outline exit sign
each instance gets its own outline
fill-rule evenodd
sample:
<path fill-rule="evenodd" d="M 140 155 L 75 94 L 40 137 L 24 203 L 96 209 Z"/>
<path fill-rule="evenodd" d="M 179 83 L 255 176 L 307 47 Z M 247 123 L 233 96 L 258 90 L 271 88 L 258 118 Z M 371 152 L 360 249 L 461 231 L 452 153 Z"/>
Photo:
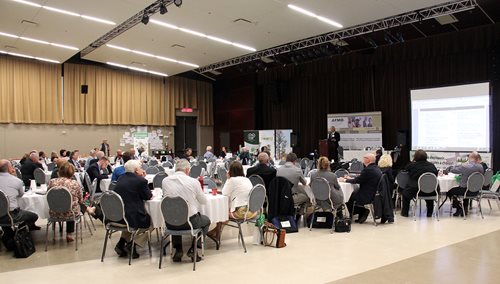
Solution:
<path fill-rule="evenodd" d="M 181 111 L 183 113 L 192 113 L 193 111 L 193 109 L 191 108 L 182 108 Z"/>

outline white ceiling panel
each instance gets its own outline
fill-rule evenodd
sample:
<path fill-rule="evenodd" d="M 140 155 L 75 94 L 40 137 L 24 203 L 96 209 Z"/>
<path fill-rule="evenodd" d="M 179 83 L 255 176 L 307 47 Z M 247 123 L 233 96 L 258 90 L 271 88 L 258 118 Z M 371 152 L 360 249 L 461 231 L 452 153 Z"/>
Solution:
<path fill-rule="evenodd" d="M 292 4 L 342 24 L 345 28 L 402 13 L 448 2 L 447 0 L 289 0 L 184 0 L 180 9 L 174 5 L 168 6 L 168 13 L 162 16 L 158 13 L 150 18 L 160 21 L 252 47 L 258 50 L 264 49 L 340 29 L 288 8 L 287 4 Z M 0 0 L 0 32 L 8 33 L 77 47 L 81 50 L 116 26 L 89 21 L 84 19 L 25 5 L 9 0 Z M 250 51 L 183 32 L 179 30 L 162 27 L 151 22 L 147 25 L 138 24 L 109 42 L 110 44 L 192 63 L 202 66 L 250 53 Z M 84 1 L 72 0 L 32 0 L 36 3 L 109 20 L 119 24 L 154 2 L 154 0 L 88 0 Z M 110 62 L 126 65 L 130 65 L 173 75 L 195 68 L 115 49 L 103 45 L 83 58 L 103 63 Z M 5 45 L 16 47 L 15 52 L 53 59 L 63 62 L 78 52 L 0 36 L 0 50 L 5 50 Z M 22 20 L 34 21 L 37 25 L 21 24 Z"/>

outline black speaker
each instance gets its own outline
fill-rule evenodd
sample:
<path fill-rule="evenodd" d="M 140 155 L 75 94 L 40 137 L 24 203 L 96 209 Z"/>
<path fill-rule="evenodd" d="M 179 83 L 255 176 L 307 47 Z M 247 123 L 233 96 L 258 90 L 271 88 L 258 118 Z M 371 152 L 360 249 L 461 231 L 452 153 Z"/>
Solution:
<path fill-rule="evenodd" d="M 398 130 L 397 132 L 396 139 L 397 145 L 407 146 L 408 134 L 408 130 Z"/>
<path fill-rule="evenodd" d="M 290 141 L 291 147 L 297 147 L 298 145 L 298 137 L 297 133 L 292 133 L 294 132 L 290 133 Z"/>
<path fill-rule="evenodd" d="M 81 94 L 87 94 L 88 92 L 88 85 L 81 85 Z"/>

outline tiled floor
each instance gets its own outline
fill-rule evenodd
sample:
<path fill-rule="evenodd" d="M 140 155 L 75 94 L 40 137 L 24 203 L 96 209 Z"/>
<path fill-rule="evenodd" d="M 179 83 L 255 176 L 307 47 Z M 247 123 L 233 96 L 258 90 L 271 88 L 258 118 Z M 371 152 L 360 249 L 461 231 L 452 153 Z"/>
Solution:
<path fill-rule="evenodd" d="M 36 283 L 59 283 L 62 275 L 72 275 L 71 283 L 105 282 L 118 280 L 123 283 L 133 283 L 139 281 L 171 281 L 187 283 L 201 282 L 208 283 L 232 282 L 245 283 L 275 282 L 280 283 L 325 283 L 337 280 L 342 283 L 498 283 L 500 260 L 497 245 L 500 238 L 500 212 L 495 207 L 491 215 L 486 208 L 484 220 L 474 213 L 468 220 L 443 216 L 441 221 L 423 217 L 416 220 L 398 217 L 395 224 L 374 226 L 369 223 L 353 225 L 351 233 L 331 234 L 329 230 L 321 229 L 308 230 L 301 227 L 300 233 L 286 235 L 287 248 L 278 249 L 252 245 L 252 226 L 247 227 L 245 233 L 248 250 L 246 255 L 236 239 L 236 229 L 226 227 L 223 234 L 223 245 L 218 252 L 209 240 L 204 260 L 197 265 L 195 273 L 186 256 L 183 263 L 173 263 L 167 258 L 162 269 L 158 270 L 158 244 L 153 233 L 153 257 L 149 257 L 146 250 L 140 250 L 141 257 L 128 266 L 126 259 L 117 257 L 113 250 L 118 236 L 114 236 L 109 244 L 104 262 L 100 261 L 104 232 L 101 224 L 93 236 L 84 230 L 84 242 L 76 253 L 73 245 L 61 240 L 54 245 L 50 242 L 48 252 L 43 251 L 44 231 L 34 232 L 38 251 L 27 259 L 15 259 L 3 249 L 0 253 L 0 278 L 2 283 L 11 283 L 17 281 Z"/>

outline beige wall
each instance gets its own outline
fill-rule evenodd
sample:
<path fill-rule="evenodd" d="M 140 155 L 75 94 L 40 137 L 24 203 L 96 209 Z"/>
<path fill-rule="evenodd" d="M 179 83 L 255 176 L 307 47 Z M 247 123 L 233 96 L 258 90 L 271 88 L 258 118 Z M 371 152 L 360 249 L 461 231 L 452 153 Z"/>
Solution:
<path fill-rule="evenodd" d="M 107 138 L 112 152 L 115 153 L 117 148 L 128 149 L 131 145 L 124 147 L 119 147 L 119 142 L 124 132 L 129 131 L 131 126 L 100 126 L 78 125 L 31 124 L 0 124 L 0 158 L 16 158 L 21 157 L 24 153 L 35 149 L 39 151 L 44 151 L 49 154 L 53 151 L 58 151 L 62 148 L 69 150 L 80 149 L 81 153 L 86 155 L 90 149 L 99 146 L 103 138 Z M 174 127 L 158 127 L 154 126 L 153 129 L 160 128 L 166 134 L 171 133 L 168 140 L 168 144 L 174 146 Z M 202 127 L 212 129 L 214 127 Z M 201 132 L 206 133 L 206 131 Z"/>

